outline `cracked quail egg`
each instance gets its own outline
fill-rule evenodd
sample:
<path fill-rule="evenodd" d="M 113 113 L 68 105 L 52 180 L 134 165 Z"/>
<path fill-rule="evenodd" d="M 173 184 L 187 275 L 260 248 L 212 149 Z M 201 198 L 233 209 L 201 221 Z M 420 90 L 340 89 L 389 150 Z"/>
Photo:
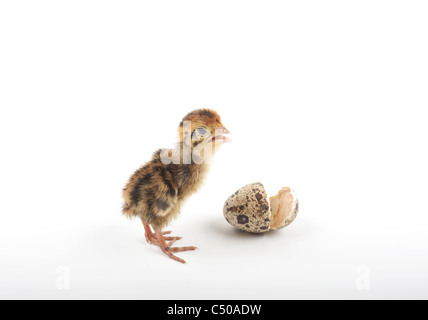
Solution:
<path fill-rule="evenodd" d="M 257 233 L 261 233 L 269 231 L 282 229 L 292 223 L 298 214 L 299 207 L 299 203 L 294 191 L 289 188 L 282 188 L 277 195 L 269 198 L 262 183 L 252 183 L 241 188 L 228 198 L 224 206 L 224 217 L 230 224 L 239 229 L 248 232 Z"/>

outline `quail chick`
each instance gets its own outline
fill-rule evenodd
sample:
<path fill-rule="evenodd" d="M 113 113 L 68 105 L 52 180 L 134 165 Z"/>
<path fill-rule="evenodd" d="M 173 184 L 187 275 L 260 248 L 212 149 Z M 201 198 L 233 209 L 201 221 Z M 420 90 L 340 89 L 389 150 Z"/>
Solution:
<path fill-rule="evenodd" d="M 164 253 L 175 260 L 185 264 L 184 260 L 174 255 L 174 253 L 198 249 L 194 247 L 171 247 L 175 242 L 182 238 L 166 236 L 172 232 L 163 230 L 171 221 L 179 215 L 181 206 L 185 200 L 199 189 L 207 173 L 212 157 L 221 145 L 230 140 L 223 135 L 230 133 L 223 125 L 220 117 L 216 111 L 208 109 L 200 109 L 187 114 L 178 126 L 179 141 L 174 149 L 160 149 L 154 153 L 152 159 L 135 172 L 129 179 L 123 191 L 123 214 L 129 218 L 136 217 L 140 218 L 144 226 L 146 242 L 159 246 Z"/>

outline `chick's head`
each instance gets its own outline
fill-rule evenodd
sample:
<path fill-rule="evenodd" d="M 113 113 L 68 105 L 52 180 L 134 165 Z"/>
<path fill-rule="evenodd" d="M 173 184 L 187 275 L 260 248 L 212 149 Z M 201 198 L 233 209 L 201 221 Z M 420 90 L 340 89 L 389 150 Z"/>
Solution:
<path fill-rule="evenodd" d="M 213 153 L 223 144 L 232 141 L 224 135 L 230 133 L 223 124 L 219 115 L 215 110 L 207 109 L 198 109 L 186 115 L 180 125 L 178 130 L 179 132 L 180 141 L 187 145 L 188 145 L 202 156 L 208 151 Z"/>

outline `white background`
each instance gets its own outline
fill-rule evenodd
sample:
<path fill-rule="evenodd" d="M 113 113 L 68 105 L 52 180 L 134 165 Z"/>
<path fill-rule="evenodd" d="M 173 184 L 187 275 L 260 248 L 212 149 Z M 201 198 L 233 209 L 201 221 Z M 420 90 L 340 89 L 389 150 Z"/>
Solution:
<path fill-rule="evenodd" d="M 427 108 L 428 68 L 428 4 L 421 1 L 84 1 L 1 1 L 0 6 L 0 298 L 238 299 L 337 298 L 341 299 L 428 298 Z M 174 145 L 178 123 L 187 112 L 200 107 L 216 108 L 232 135 L 233 143 L 219 151 L 203 189 L 189 200 L 178 219 L 169 228 L 184 238 L 178 245 L 197 245 L 201 250 L 178 254 L 189 263 L 184 266 L 165 257 L 157 247 L 146 245 L 140 221 L 129 221 L 121 215 L 121 190 L 130 174 L 151 157 L 153 150 Z M 226 198 L 240 187 L 256 181 L 264 183 L 271 196 L 285 185 L 296 189 L 302 209 L 296 221 L 286 229 L 258 236 L 235 231 L 223 218 L 222 209 Z M 61 290 L 62 266 L 69 270 L 69 290 Z"/>

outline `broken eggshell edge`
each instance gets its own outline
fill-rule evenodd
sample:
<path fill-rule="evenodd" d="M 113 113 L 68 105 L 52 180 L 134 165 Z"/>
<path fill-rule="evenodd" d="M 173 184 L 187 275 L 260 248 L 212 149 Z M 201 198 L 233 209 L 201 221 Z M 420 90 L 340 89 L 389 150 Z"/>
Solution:
<path fill-rule="evenodd" d="M 294 221 L 297 216 L 299 208 L 299 202 L 295 193 L 293 189 L 288 188 L 282 188 L 276 196 L 270 198 L 269 200 L 271 208 L 270 209 L 272 213 L 273 219 L 270 226 L 271 230 L 279 230 L 289 225 Z M 281 206 L 279 209 L 275 201 L 281 202 Z M 284 212 L 280 212 L 282 208 Z M 275 215 L 272 211 L 276 211 Z"/>

